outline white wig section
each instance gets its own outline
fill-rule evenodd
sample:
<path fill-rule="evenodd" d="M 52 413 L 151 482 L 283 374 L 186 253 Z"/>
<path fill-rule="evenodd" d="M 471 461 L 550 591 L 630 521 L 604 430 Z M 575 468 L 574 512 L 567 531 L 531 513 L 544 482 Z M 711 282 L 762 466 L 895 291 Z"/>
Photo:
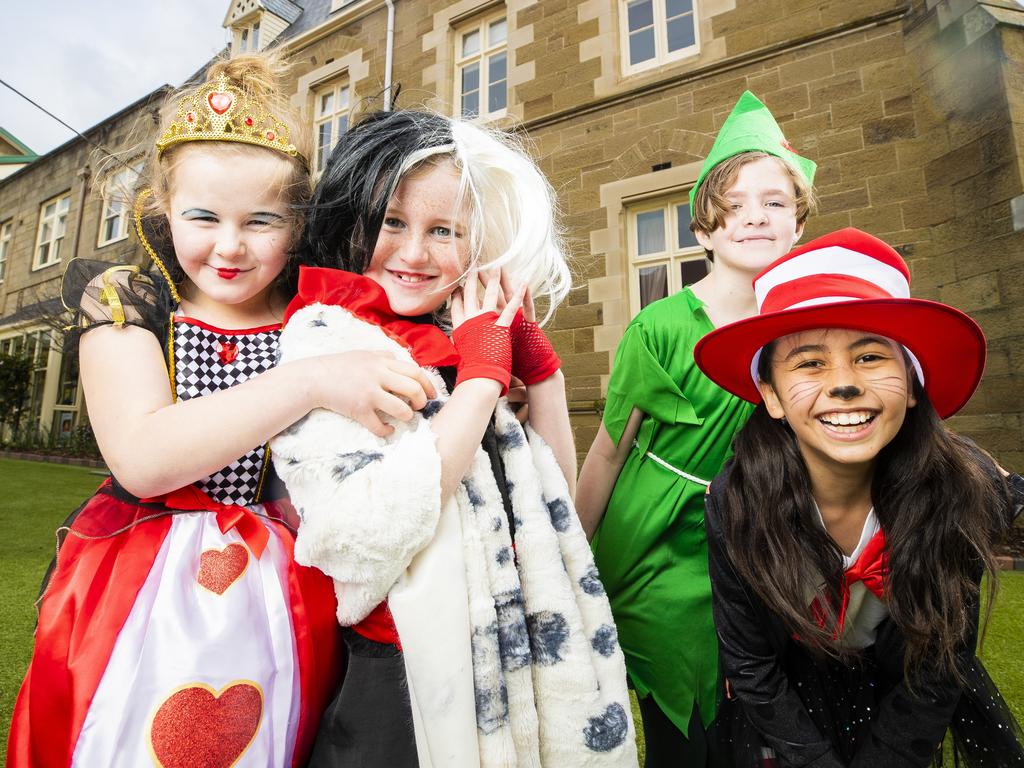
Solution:
<path fill-rule="evenodd" d="M 465 120 L 451 119 L 452 144 L 428 148 L 412 154 L 404 162 L 400 177 L 432 158 L 445 155 L 450 156 L 461 173 L 460 200 L 469 199 L 469 243 L 474 262 L 480 268 L 505 270 L 512 287 L 526 282 L 534 299 L 547 299 L 547 311 L 540 323 L 546 323 L 571 288 L 571 277 L 562 240 L 555 221 L 557 211 L 553 189 L 531 158 L 509 135 L 489 131 Z"/>

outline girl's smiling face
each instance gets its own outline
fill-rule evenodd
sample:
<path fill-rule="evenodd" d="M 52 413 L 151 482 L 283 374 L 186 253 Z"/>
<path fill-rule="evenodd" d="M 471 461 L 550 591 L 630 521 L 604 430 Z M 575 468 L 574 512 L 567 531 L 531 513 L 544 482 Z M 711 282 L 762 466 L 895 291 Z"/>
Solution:
<path fill-rule="evenodd" d="M 469 211 L 465 203 L 460 206 L 460 174 L 449 159 L 412 171 L 401 180 L 389 203 L 366 276 L 381 285 L 388 297 L 391 308 L 398 315 L 411 317 L 432 313 L 444 303 L 455 288 L 468 263 L 470 252 L 468 237 Z"/>
<path fill-rule="evenodd" d="M 783 336 L 768 350 L 771 381 L 758 384 L 768 411 L 773 418 L 785 418 L 796 436 L 803 456 L 813 477 L 838 465 L 871 467 L 878 454 L 896 435 L 904 422 L 907 409 L 916 405 L 907 364 L 902 348 L 890 339 L 871 333 L 847 329 L 816 329 Z"/>
<path fill-rule="evenodd" d="M 282 190 L 289 173 L 287 162 L 269 150 L 235 151 L 218 146 L 209 148 L 188 146 L 180 148 L 172 178 L 167 214 L 177 260 L 194 288 L 189 290 L 187 298 L 195 307 L 226 306 L 245 312 L 259 313 L 265 310 L 274 281 L 286 264 L 293 234 L 294 220 Z"/>

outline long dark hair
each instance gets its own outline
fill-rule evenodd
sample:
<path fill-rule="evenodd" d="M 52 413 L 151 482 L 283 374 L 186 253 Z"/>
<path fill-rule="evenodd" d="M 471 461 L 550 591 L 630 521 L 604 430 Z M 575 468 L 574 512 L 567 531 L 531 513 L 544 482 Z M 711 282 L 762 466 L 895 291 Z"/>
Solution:
<path fill-rule="evenodd" d="M 993 546 L 1009 518 L 1007 486 L 990 458 L 968 440 L 947 430 L 915 377 L 916 407 L 910 408 L 899 432 L 877 457 L 871 488 L 873 508 L 886 537 L 889 560 L 886 606 L 905 642 L 904 671 L 911 683 L 927 665 L 959 678 L 958 649 L 973 632 L 982 571 L 996 572 Z M 785 424 L 772 418 L 762 402 L 734 440 L 735 458 L 726 490 L 723 523 L 728 552 L 739 574 L 798 639 L 813 650 L 842 658 L 854 654 L 837 639 L 837 614 L 843 575 L 842 551 L 821 526 L 807 471 L 795 435 Z M 821 627 L 809 611 L 808 594 L 822 583 L 826 615 Z M 770 349 L 765 349 L 759 374 L 769 381 Z M 995 579 L 989 578 L 989 598 L 994 594 Z"/>
<path fill-rule="evenodd" d="M 409 110 L 371 113 L 341 137 L 332 152 L 306 212 L 304 229 L 298 249 L 300 263 L 311 266 L 336 268 L 362 274 L 369 266 L 391 195 L 397 185 L 405 162 L 412 154 L 431 148 L 452 144 L 451 122 L 443 116 Z"/>

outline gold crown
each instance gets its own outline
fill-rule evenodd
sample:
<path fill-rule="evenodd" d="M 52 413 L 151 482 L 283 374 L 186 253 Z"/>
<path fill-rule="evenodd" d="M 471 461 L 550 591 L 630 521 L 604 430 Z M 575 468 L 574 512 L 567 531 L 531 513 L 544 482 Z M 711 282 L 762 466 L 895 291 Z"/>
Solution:
<path fill-rule="evenodd" d="M 290 130 L 288 126 L 267 112 L 260 103 L 229 83 L 225 75 L 221 74 L 216 82 L 207 83 L 179 102 L 175 119 L 156 143 L 158 156 L 175 144 L 191 141 L 229 141 L 247 143 L 279 151 L 307 162 L 290 140 Z"/>

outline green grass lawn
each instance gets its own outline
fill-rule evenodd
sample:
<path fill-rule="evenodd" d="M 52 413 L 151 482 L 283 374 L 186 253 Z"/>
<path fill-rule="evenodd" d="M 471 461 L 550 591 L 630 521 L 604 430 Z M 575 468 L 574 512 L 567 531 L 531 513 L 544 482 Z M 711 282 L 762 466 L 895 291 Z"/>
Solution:
<path fill-rule="evenodd" d="M 103 478 L 92 469 L 27 461 L 0 459 L 0 488 L 4 489 L 0 502 L 0 564 L 4 573 L 0 585 L 0 722 L 1 743 L 5 755 L 9 723 L 16 694 L 31 655 L 36 613 L 34 606 L 43 574 L 55 551 L 55 528 L 99 486 Z"/>
<path fill-rule="evenodd" d="M 31 655 L 35 612 L 34 605 L 42 576 L 55 551 L 54 531 L 67 516 L 98 487 L 102 478 L 90 469 L 4 459 L 0 459 L 0 488 L 4 489 L 0 507 L 0 564 L 4 570 L 0 584 L 0 676 L 0 749 L 5 755 L 10 716 L 17 690 Z M 986 666 L 1019 720 L 1024 722 L 1024 666 L 1021 662 L 1020 628 L 1024 622 L 1024 572 L 1004 573 L 982 653 Z M 634 716 L 639 730 L 639 714 L 634 704 Z"/>

